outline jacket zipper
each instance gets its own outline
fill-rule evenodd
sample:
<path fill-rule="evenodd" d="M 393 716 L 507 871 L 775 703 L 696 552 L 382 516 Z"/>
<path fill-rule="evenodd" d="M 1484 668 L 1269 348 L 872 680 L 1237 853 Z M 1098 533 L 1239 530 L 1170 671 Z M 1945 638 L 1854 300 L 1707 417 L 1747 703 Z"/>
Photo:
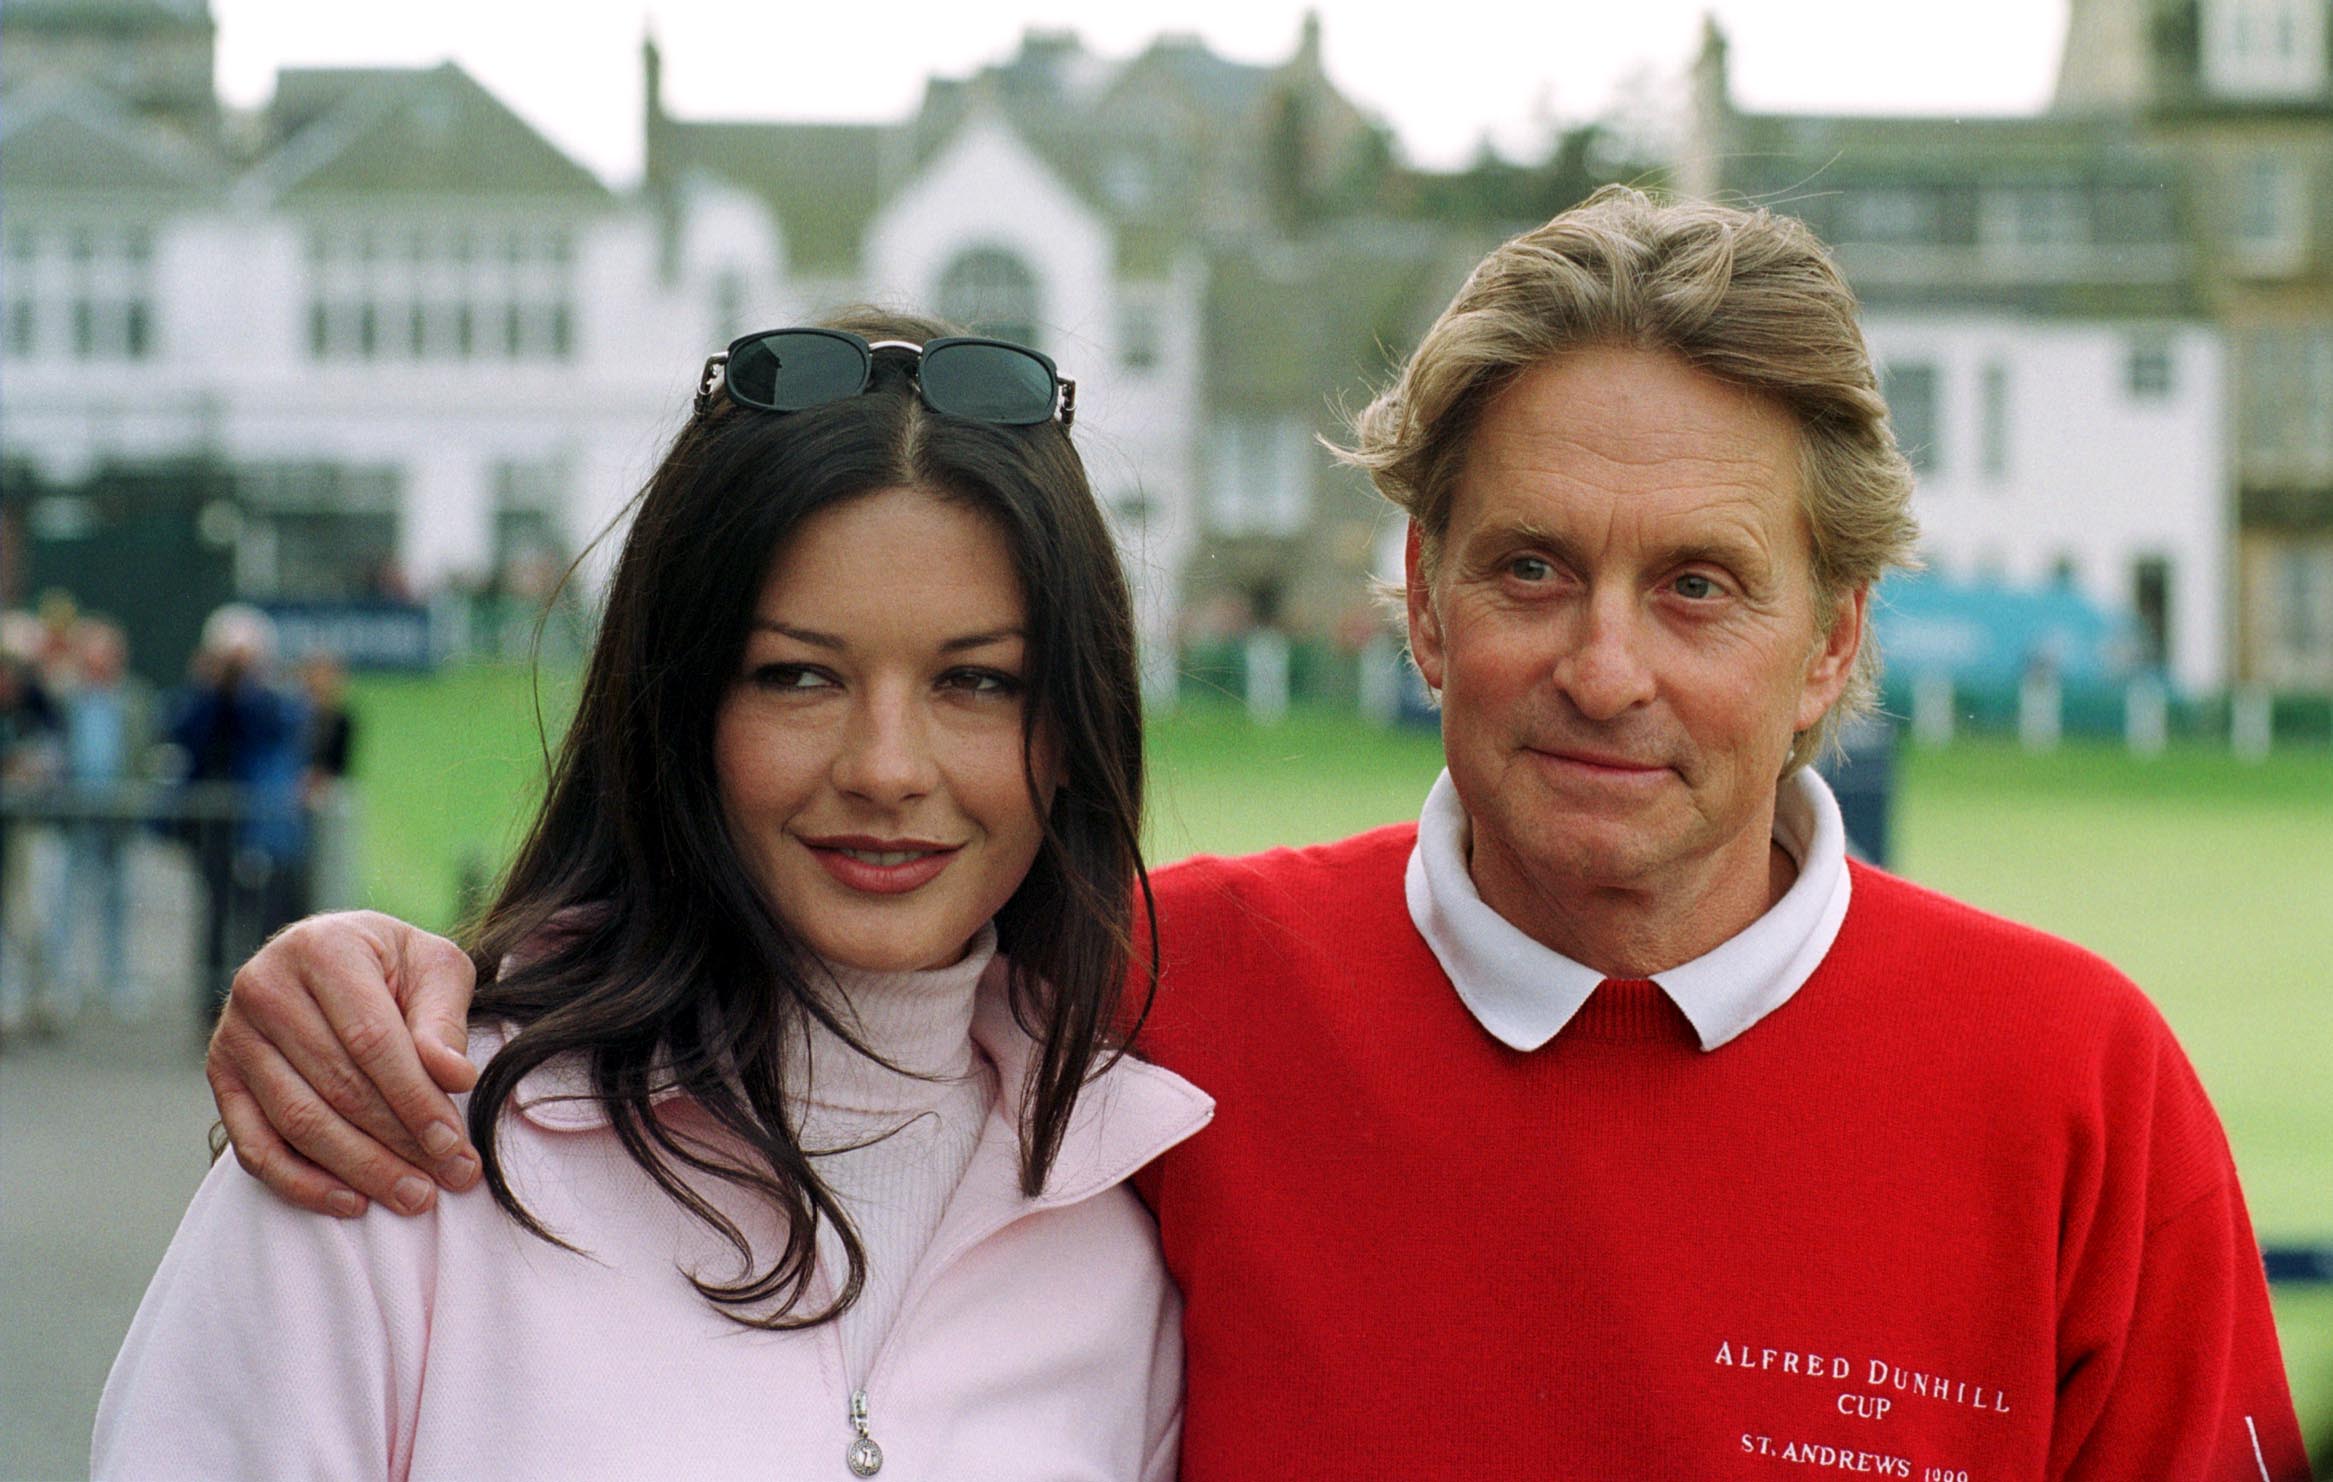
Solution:
<path fill-rule="evenodd" d="M 940 1276 L 962 1257 L 1037 1210 L 1025 1206 L 987 1228 L 977 1229 L 972 1238 L 960 1240 L 939 1262 L 920 1266 L 892 1324 L 877 1346 L 867 1373 L 849 1395 L 848 1419 L 853 1438 L 846 1447 L 845 1464 L 853 1477 L 870 1478 L 880 1472 L 884 1459 L 881 1447 L 872 1437 L 868 1393 L 894 1347 L 894 1339 Z M 838 1331 L 833 1337 L 840 1355 L 841 1339 Z"/>
<path fill-rule="evenodd" d="M 890 1328 L 881 1339 L 869 1363 L 868 1372 L 850 1394 L 849 1419 L 854 1438 L 846 1449 L 846 1465 L 855 1478 L 874 1477 L 883 1464 L 882 1450 L 870 1433 L 868 1394 L 892 1353 L 894 1340 L 943 1273 L 963 1257 L 1030 1215 L 1067 1206 L 1059 1201 L 1038 1205 L 1024 1204 L 984 1227 L 976 1226 L 969 1238 L 962 1238 L 936 1262 L 927 1261 L 919 1265 Z M 839 1332 L 834 1333 L 839 1369 L 850 1382 Z M 1201 1127 L 1212 1117 L 1201 1118 Z"/>

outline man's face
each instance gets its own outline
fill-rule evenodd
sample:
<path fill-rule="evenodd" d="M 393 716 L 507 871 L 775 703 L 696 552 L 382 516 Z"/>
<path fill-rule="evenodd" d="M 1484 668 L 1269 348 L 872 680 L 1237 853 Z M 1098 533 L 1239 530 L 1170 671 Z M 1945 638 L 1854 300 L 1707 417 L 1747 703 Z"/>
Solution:
<path fill-rule="evenodd" d="M 1613 887 L 1691 908 L 1710 897 L 1717 881 L 1766 885 L 1775 791 L 1794 733 L 1814 725 L 1844 689 L 1859 642 L 1864 593 L 1840 601 L 1828 632 L 1817 629 L 1810 535 L 1797 499 L 1799 436 L 1782 408 L 1704 375 L 1667 353 L 1592 347 L 1528 370 L 1488 403 L 1471 441 L 1438 558 L 1429 572 L 1413 529 L 1407 585 L 1412 647 L 1425 678 L 1440 691 L 1451 778 L 1472 822 L 1471 871 L 1484 901 L 1526 930 Z"/>

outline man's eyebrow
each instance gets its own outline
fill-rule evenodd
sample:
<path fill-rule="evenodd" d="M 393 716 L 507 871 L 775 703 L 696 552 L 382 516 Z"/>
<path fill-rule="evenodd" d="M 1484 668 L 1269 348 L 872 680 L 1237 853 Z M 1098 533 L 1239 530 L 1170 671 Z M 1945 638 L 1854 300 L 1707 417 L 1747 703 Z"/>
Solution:
<path fill-rule="evenodd" d="M 1552 528 L 1527 519 L 1482 526 L 1465 542 L 1468 553 L 1479 558 L 1524 546 L 1540 549 L 1567 563 L 1580 564 L 1586 559 L 1579 542 Z M 1654 548 L 1652 564 L 1663 567 L 1703 562 L 1743 571 L 1763 571 L 1770 561 L 1757 542 L 1720 535 L 1697 535 Z"/>
<path fill-rule="evenodd" d="M 764 618 L 754 621 L 753 630 L 773 633 L 807 645 L 835 652 L 847 651 L 849 644 L 840 636 Z M 1026 639 L 1025 631 L 1017 626 L 962 635 L 945 640 L 940 646 L 942 652 L 952 653 L 981 648 L 1015 639 Z"/>

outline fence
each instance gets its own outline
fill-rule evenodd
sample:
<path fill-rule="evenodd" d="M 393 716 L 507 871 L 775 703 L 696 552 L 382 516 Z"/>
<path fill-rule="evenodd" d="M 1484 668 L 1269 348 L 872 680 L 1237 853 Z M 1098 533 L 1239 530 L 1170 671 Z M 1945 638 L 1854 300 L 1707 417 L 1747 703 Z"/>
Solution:
<path fill-rule="evenodd" d="M 0 785 L 0 1032 L 56 1026 L 91 1002 L 127 1016 L 174 996 L 205 1029 L 235 967 L 271 930 L 311 910 L 336 908 L 355 899 L 355 809 L 344 790 L 324 789 L 309 804 L 229 783 L 178 784 L 135 782 L 102 787 Z"/>

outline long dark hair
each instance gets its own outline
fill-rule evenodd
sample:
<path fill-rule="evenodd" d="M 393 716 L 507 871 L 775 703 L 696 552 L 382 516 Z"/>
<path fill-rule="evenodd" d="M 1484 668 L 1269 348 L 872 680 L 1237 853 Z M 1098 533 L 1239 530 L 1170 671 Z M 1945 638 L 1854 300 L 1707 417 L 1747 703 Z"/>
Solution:
<path fill-rule="evenodd" d="M 623 1147 L 667 1195 L 736 1250 L 742 1275 L 731 1283 L 690 1277 L 701 1293 L 736 1320 L 767 1328 L 805 1327 L 834 1318 L 855 1300 L 866 1277 L 863 1243 L 788 1127 L 783 1047 L 813 1020 L 871 1054 L 816 990 L 820 967 L 753 884 L 726 826 L 712 757 L 716 711 L 739 673 L 750 622 L 768 571 L 790 535 L 814 512 L 885 489 L 914 487 L 967 503 L 993 520 L 1011 546 L 1028 613 L 1024 770 L 1033 801 L 1043 795 L 1028 758 L 1043 727 L 1061 767 L 1035 864 L 995 919 L 1015 1016 L 1035 1040 L 1020 1129 L 1023 1192 L 1042 1191 L 1082 1087 L 1111 1057 L 1130 957 L 1132 899 L 1151 900 L 1138 846 L 1143 751 L 1131 607 L 1124 575 L 1078 456 L 1061 426 L 1005 427 L 934 414 L 921 404 L 903 370 L 879 357 L 874 390 L 786 416 L 720 406 L 684 427 L 641 495 L 610 585 L 575 716 L 553 763 L 547 795 L 492 904 L 470 938 L 480 982 L 471 1017 L 517 1027 L 474 1088 L 468 1118 L 493 1198 L 528 1231 L 563 1245 L 515 1196 L 493 1135 L 523 1077 L 559 1056 L 579 1057 Z M 784 1246 L 767 1257 L 685 1177 L 690 1171 L 757 1193 L 785 1217 Z M 848 1258 L 848 1277 L 821 1311 L 797 1313 L 814 1272 L 818 1221 L 833 1220 Z M 828 321 L 872 339 L 928 340 L 951 331 L 930 320 L 862 311 Z M 720 1133 L 693 1135 L 650 1104 L 666 1088 L 682 1090 Z"/>

